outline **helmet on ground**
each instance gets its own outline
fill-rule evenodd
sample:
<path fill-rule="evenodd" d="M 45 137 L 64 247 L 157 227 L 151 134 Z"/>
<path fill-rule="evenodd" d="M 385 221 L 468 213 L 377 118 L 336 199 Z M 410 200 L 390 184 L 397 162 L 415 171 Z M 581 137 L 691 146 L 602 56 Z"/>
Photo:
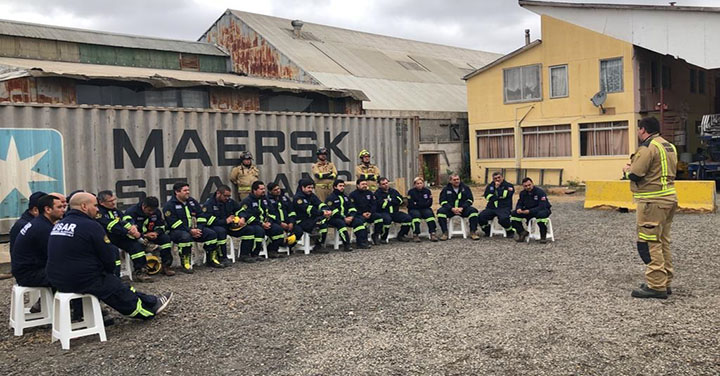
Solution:
<path fill-rule="evenodd" d="M 322 147 L 318 149 L 317 148 L 316 155 L 320 155 L 323 154 L 328 155 L 329 153 L 327 148 L 323 147 Z"/>
<path fill-rule="evenodd" d="M 367 150 L 363 149 L 364 150 L 361 150 L 358 156 L 358 158 L 363 158 L 361 157 L 368 156 L 369 158 L 370 154 Z"/>
<path fill-rule="evenodd" d="M 148 254 L 147 256 L 146 254 L 147 266 L 148 274 L 153 275 L 159 273 L 161 269 L 163 266 L 159 258 L 156 256 Z"/>
<path fill-rule="evenodd" d="M 292 246 L 296 244 L 297 242 L 296 235 L 293 233 L 291 233 L 291 234 L 287 236 L 286 241 L 287 246 Z"/>
<path fill-rule="evenodd" d="M 253 159 L 253 158 L 252 154 L 248 151 L 245 151 L 241 153 L 241 160 L 249 159 Z"/>

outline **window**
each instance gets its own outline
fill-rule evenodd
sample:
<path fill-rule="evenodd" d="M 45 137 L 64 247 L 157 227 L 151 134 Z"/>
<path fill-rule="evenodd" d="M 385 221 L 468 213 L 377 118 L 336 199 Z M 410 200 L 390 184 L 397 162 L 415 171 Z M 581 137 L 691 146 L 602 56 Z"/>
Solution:
<path fill-rule="evenodd" d="M 600 63 L 600 90 L 604 91 L 608 93 L 621 92 L 623 91 L 623 65 L 622 58 L 615 58 L 617 59 L 601 60 Z"/>
<path fill-rule="evenodd" d="M 628 129 L 628 123 L 625 121 L 608 122 L 580 124 L 580 136 L 581 156 L 625 155 L 627 155 L 629 150 Z"/>
<path fill-rule="evenodd" d="M 691 93 L 695 93 L 696 91 L 696 70 L 692 69 L 689 70 L 689 75 L 690 91 Z"/>
<path fill-rule="evenodd" d="M 540 75 L 541 64 L 532 65 L 506 69 L 503 71 L 504 75 L 504 95 L 505 103 L 532 101 L 537 101 L 542 100 L 541 79 Z"/>
<path fill-rule="evenodd" d="M 568 74 L 567 65 L 558 66 L 550 67 L 550 98 L 568 97 Z"/>
<path fill-rule="evenodd" d="M 705 71 L 701 70 L 699 71 L 698 72 L 698 93 L 703 94 L 705 93 L 706 81 L 706 75 Z"/>
<path fill-rule="evenodd" d="M 571 130 L 570 125 L 556 125 L 552 126 L 544 126 L 523 128 L 523 157 L 531 158 L 536 157 L 560 157 L 571 156 Z"/>
<path fill-rule="evenodd" d="M 477 159 L 491 159 L 514 158 L 515 154 L 514 141 L 514 132 L 513 128 L 504 128 L 506 129 L 483 130 L 476 131 L 477 143 Z"/>
<path fill-rule="evenodd" d="M 663 65 L 662 68 L 662 85 L 663 89 L 671 89 L 671 70 L 669 66 Z"/>

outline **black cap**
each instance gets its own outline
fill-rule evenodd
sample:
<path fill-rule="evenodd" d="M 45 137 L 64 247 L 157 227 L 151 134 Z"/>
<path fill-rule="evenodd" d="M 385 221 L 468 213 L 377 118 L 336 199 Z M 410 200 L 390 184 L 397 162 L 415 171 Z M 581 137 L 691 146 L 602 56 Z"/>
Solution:
<path fill-rule="evenodd" d="M 28 209 L 30 209 L 37 208 L 39 203 L 39 199 L 44 196 L 47 195 L 45 192 L 38 191 L 31 194 L 29 198 Z"/>

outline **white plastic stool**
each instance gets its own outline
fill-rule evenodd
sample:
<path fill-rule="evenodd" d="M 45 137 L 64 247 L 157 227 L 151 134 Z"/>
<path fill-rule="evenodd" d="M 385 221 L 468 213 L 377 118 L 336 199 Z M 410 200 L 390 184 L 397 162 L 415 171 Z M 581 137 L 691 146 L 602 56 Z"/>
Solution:
<path fill-rule="evenodd" d="M 536 218 L 531 218 L 528 222 L 528 226 L 527 224 L 529 234 L 526 240 L 527 243 L 531 240 L 540 240 L 540 231 L 537 222 Z M 547 231 L 546 238 L 554 242 L 554 237 L 552 223 L 548 217 L 547 222 Z"/>
<path fill-rule="evenodd" d="M 492 220 L 491 224 L 490 235 L 491 238 L 494 235 L 502 235 L 503 237 L 507 237 L 507 231 L 499 224 L 497 216 Z"/>
<path fill-rule="evenodd" d="M 452 235 L 462 235 L 463 239 L 467 239 L 467 230 L 465 222 L 465 218 L 455 215 L 450 217 L 448 221 L 448 239 L 452 239 Z M 460 230 L 456 230 L 454 223 L 459 220 L 460 222 Z"/>
<path fill-rule="evenodd" d="M 122 249 L 119 249 L 119 255 L 121 262 L 120 277 L 127 276 L 132 282 L 133 278 L 132 275 L 133 271 L 133 267 L 130 255 Z"/>
<path fill-rule="evenodd" d="M 199 260 L 196 256 L 195 258 L 196 248 L 201 247 L 194 241 L 191 247 L 190 258 L 190 269 L 193 269 L 193 265 L 203 265 L 205 262 L 206 255 L 204 251 L 202 251 L 203 255 L 201 259 L 202 263 L 198 264 L 197 261 Z M 177 257 L 174 257 L 172 265 L 174 267 L 181 267 L 182 265 L 179 248 L 176 243 L 173 243 L 171 251 L 177 255 Z"/>
<path fill-rule="evenodd" d="M 233 263 L 236 262 L 235 244 L 234 239 L 233 237 L 229 236 L 227 236 L 228 252 L 228 257 Z"/>
<path fill-rule="evenodd" d="M 264 256 L 266 259 L 270 256 L 268 255 L 267 242 L 267 237 L 264 237 L 262 243 L 262 249 L 259 253 L 258 255 L 260 256 Z"/>
<path fill-rule="evenodd" d="M 310 234 L 306 232 L 303 232 L 303 234 L 298 243 L 298 245 L 304 252 L 305 255 L 310 254 L 311 248 L 312 250 Z"/>
<path fill-rule="evenodd" d="M 420 234 L 417 235 L 420 237 L 426 237 L 431 240 L 431 236 L 429 232 L 429 227 L 424 219 L 421 219 L 420 226 Z"/>
<path fill-rule="evenodd" d="M 9 327 L 14 329 L 14 336 L 22 336 L 24 329 L 38 326 L 47 325 L 52 323 L 52 290 L 48 287 L 26 287 L 15 284 L 12 289 Z M 30 308 L 39 298 L 41 311 L 36 313 L 30 313 Z M 26 293 L 30 299 L 27 307 L 24 301 Z"/>
<path fill-rule="evenodd" d="M 97 334 L 99 334 L 101 343 L 106 341 L 106 334 L 99 300 L 95 296 L 87 294 L 65 293 L 57 292 L 54 297 L 54 301 L 52 323 L 52 343 L 60 339 L 62 349 L 66 350 L 70 348 L 70 339 Z M 71 323 L 70 301 L 78 298 L 82 299 L 83 313 L 83 317 L 82 321 L 75 323 Z"/>
<path fill-rule="evenodd" d="M 392 221 L 388 230 L 387 242 L 391 241 L 389 240 L 397 238 L 397 234 L 399 233 L 400 229 L 401 226 L 397 223 L 393 222 Z"/>

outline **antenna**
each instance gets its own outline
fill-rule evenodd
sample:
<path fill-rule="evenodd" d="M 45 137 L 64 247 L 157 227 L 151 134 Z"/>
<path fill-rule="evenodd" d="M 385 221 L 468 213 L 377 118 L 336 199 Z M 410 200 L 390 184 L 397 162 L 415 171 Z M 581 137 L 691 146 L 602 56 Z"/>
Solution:
<path fill-rule="evenodd" d="M 605 109 L 603 108 L 603 104 L 604 104 L 607 98 L 607 94 L 604 90 L 600 90 L 602 91 L 597 92 L 590 100 L 593 104 L 596 107 L 600 107 L 601 109 L 603 114 L 605 113 Z"/>

